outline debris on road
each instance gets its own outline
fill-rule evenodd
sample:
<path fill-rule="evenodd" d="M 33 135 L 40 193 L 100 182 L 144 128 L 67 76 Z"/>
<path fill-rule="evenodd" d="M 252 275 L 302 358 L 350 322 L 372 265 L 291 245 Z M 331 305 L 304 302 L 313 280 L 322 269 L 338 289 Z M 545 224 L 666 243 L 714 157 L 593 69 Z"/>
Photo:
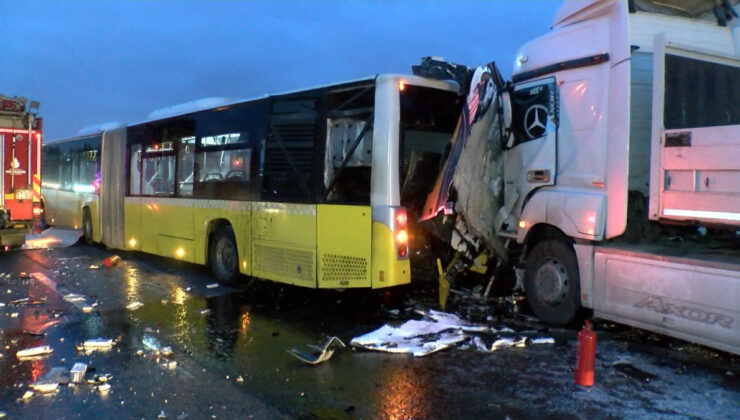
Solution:
<path fill-rule="evenodd" d="M 220 285 L 217 283 L 212 283 L 205 286 L 207 287 L 205 288 L 210 289 L 216 288 Z"/>
<path fill-rule="evenodd" d="M 126 306 L 127 309 L 134 311 L 138 309 L 142 306 L 143 306 L 143 303 L 139 301 L 134 301 Z"/>
<path fill-rule="evenodd" d="M 76 383 L 83 383 L 87 369 L 87 365 L 84 363 L 78 362 L 75 363 L 70 371 L 70 376 L 71 382 Z"/>
<path fill-rule="evenodd" d="M 93 270 L 99 269 L 99 265 L 95 264 L 93 264 L 89 266 L 88 269 Z"/>
<path fill-rule="evenodd" d="M 308 364 L 315 365 L 326 361 L 330 359 L 334 353 L 335 349 L 330 347 L 335 343 L 339 345 L 343 348 L 347 346 L 336 336 L 333 336 L 328 338 L 322 346 L 311 345 L 307 346 L 315 351 L 311 353 L 307 353 L 296 348 L 292 348 L 286 351 L 290 354 Z"/>
<path fill-rule="evenodd" d="M 526 338 L 522 337 L 518 339 L 506 338 L 502 338 L 495 341 L 492 345 L 490 351 L 492 352 L 502 348 L 521 347 L 526 347 Z"/>
<path fill-rule="evenodd" d="M 63 296 L 63 300 L 72 303 L 78 302 L 82 302 L 86 300 L 85 296 L 78 294 L 74 293 L 70 293 L 68 294 Z"/>
<path fill-rule="evenodd" d="M 33 397 L 35 395 L 34 391 L 28 390 L 23 394 L 24 395 L 20 398 L 25 401 L 26 401 Z"/>
<path fill-rule="evenodd" d="M 97 338 L 95 339 L 88 339 L 81 345 L 76 346 L 78 352 L 83 352 L 87 354 L 91 353 L 95 351 L 106 351 L 110 350 L 114 343 L 113 339 Z"/>
<path fill-rule="evenodd" d="M 15 300 L 9 302 L 8 305 L 13 306 L 25 306 L 40 305 L 46 303 L 46 297 L 39 299 L 32 299 L 28 297 L 24 298 L 23 298 Z"/>
<path fill-rule="evenodd" d="M 211 310 L 207 308 L 206 309 L 202 309 L 200 312 L 201 315 L 207 315 L 211 313 Z"/>
<path fill-rule="evenodd" d="M 108 383 L 105 383 L 98 385 L 98 391 L 102 394 L 106 394 L 110 391 L 111 385 Z"/>
<path fill-rule="evenodd" d="M 441 321 L 429 320 L 410 320 L 397 327 L 386 325 L 377 330 L 352 339 L 350 344 L 358 348 L 395 353 L 410 353 L 417 357 L 424 356 L 450 347 L 465 340 L 467 336 L 462 327 L 469 328 L 480 331 L 480 326 L 466 325 L 461 322 L 457 323 L 460 319 L 454 315 L 433 311 L 429 311 Z"/>
<path fill-rule="evenodd" d="M 16 353 L 18 358 L 25 358 L 46 355 L 52 353 L 53 349 L 47 345 L 39 346 L 20 350 Z"/>

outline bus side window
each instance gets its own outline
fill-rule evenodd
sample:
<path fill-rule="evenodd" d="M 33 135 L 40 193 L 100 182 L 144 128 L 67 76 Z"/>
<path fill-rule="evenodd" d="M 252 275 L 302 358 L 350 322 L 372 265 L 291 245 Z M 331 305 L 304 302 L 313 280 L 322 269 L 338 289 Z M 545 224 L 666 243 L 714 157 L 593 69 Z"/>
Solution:
<path fill-rule="evenodd" d="M 141 195 L 141 177 L 142 145 L 132 145 L 130 148 L 130 175 L 129 194 L 133 196 Z"/>
<path fill-rule="evenodd" d="M 183 138 L 181 139 L 178 146 L 178 172 L 177 176 L 178 196 L 185 197 L 191 197 L 193 194 L 194 176 L 195 140 L 195 136 Z"/>

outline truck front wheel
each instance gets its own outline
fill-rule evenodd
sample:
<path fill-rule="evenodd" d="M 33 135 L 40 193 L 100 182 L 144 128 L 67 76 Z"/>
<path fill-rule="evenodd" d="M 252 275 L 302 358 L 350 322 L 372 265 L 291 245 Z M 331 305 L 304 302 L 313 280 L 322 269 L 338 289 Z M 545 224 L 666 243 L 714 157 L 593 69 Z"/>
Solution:
<path fill-rule="evenodd" d="M 580 280 L 576 256 L 571 246 L 563 241 L 556 239 L 550 239 L 539 243 L 534 248 L 527 259 L 525 269 L 525 279 L 526 297 L 532 309 L 539 319 L 551 325 L 560 326 L 567 324 L 573 319 L 580 305 Z"/>

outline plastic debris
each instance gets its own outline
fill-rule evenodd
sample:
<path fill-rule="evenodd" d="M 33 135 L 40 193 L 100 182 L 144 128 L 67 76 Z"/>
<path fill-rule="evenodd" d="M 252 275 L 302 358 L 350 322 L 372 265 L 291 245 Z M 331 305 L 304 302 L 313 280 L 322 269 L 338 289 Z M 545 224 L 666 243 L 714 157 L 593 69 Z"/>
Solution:
<path fill-rule="evenodd" d="M 138 309 L 142 306 L 143 306 L 143 303 L 139 301 L 135 301 L 127 305 L 126 308 L 130 310 L 134 311 Z"/>
<path fill-rule="evenodd" d="M 21 400 L 28 400 L 34 396 L 35 394 L 33 391 L 29 390 L 27 390 L 23 395 L 21 398 L 23 399 Z"/>
<path fill-rule="evenodd" d="M 555 343 L 555 339 L 550 337 L 541 337 L 539 338 L 535 338 L 530 340 L 531 344 L 553 344 Z"/>
<path fill-rule="evenodd" d="M 80 352 L 90 353 L 96 351 L 108 351 L 114 345 L 113 339 L 98 338 L 86 340 L 82 345 L 77 345 L 77 350 Z"/>
<path fill-rule="evenodd" d="M 89 305 L 85 305 L 81 308 L 84 313 L 88 313 L 92 312 L 93 308 L 93 307 Z"/>
<path fill-rule="evenodd" d="M 19 314 L 18 312 L 14 312 L 10 314 L 11 318 L 16 318 L 20 315 Z"/>
<path fill-rule="evenodd" d="M 71 371 L 70 369 L 71 382 L 76 383 L 83 383 L 87 369 L 87 365 L 84 363 L 78 362 L 73 365 Z"/>
<path fill-rule="evenodd" d="M 81 302 L 86 300 L 85 296 L 78 294 L 74 293 L 70 293 L 68 294 L 63 296 L 63 299 L 68 302 L 72 303 L 73 302 Z"/>
<path fill-rule="evenodd" d="M 111 385 L 108 383 L 105 383 L 98 385 L 98 391 L 102 394 L 106 394 L 110 391 Z"/>
<path fill-rule="evenodd" d="M 47 345 L 39 346 L 25 349 L 17 351 L 17 357 L 20 358 L 31 357 L 45 355 L 52 353 L 53 349 Z"/>
<path fill-rule="evenodd" d="M 93 264 L 89 266 L 88 269 L 93 270 L 99 269 L 99 265 L 95 264 Z"/>
<path fill-rule="evenodd" d="M 220 285 L 217 283 L 212 283 L 207 285 L 206 284 L 206 288 L 211 289 L 216 288 Z"/>
<path fill-rule="evenodd" d="M 526 347 L 526 338 L 523 337 L 518 339 L 506 338 L 502 338 L 495 341 L 492 345 L 490 351 L 493 352 L 499 349 L 503 348 L 522 347 Z"/>
<path fill-rule="evenodd" d="M 42 393 L 49 393 L 57 391 L 59 384 L 57 383 L 53 383 L 49 382 L 47 383 L 36 383 L 31 385 L 31 387 L 35 392 Z"/>
<path fill-rule="evenodd" d="M 211 313 L 211 310 L 207 308 L 206 309 L 202 309 L 200 312 L 201 315 L 207 315 Z"/>
<path fill-rule="evenodd" d="M 336 336 L 332 336 L 327 339 L 322 346 L 309 345 L 309 347 L 316 351 L 312 353 L 307 353 L 295 348 L 288 349 L 288 353 L 292 355 L 305 363 L 313 365 L 324 362 L 332 357 L 335 350 L 329 347 L 335 344 L 337 344 L 344 348 L 345 344 Z"/>
<path fill-rule="evenodd" d="M 439 322 L 428 320 L 410 320 L 397 327 L 385 325 L 379 329 L 359 337 L 353 338 L 350 343 L 353 346 L 366 349 L 394 353 L 410 353 L 417 357 L 427 355 L 450 347 L 465 340 L 467 336 L 462 329 L 462 325 L 456 325 L 450 322 Z"/>

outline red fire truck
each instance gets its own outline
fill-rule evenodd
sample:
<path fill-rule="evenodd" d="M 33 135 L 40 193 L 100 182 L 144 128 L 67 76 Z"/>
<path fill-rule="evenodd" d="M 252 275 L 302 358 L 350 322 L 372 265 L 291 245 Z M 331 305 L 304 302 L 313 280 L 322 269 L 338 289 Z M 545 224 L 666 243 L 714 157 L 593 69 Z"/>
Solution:
<path fill-rule="evenodd" d="M 2 165 L 0 179 L 0 245 L 5 246 L 23 244 L 26 234 L 30 233 L 35 221 L 41 214 L 41 161 L 42 119 L 37 117 L 39 103 L 22 97 L 6 97 L 0 93 L 0 161 Z"/>

